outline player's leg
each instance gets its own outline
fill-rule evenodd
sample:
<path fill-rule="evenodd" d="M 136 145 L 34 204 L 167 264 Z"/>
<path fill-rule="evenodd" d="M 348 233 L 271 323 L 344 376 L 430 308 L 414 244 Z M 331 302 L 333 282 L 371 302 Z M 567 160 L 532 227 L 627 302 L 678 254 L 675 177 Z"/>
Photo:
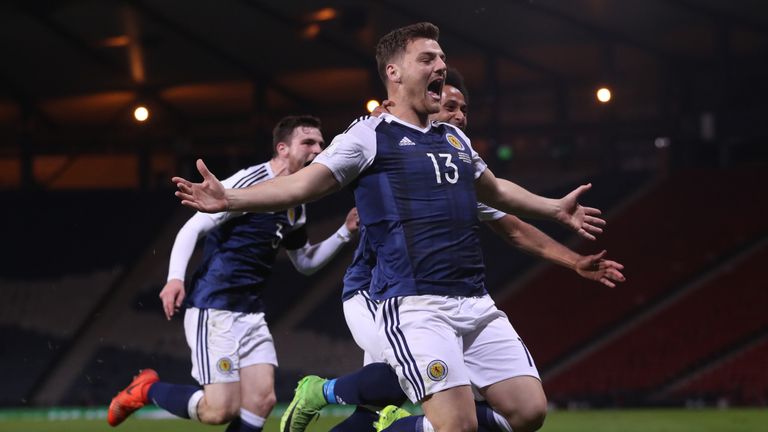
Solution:
<path fill-rule="evenodd" d="M 488 430 L 478 428 L 477 416 L 473 413 L 471 408 L 474 402 L 472 393 L 468 385 L 450 388 L 428 396 L 422 402 L 422 407 L 425 415 L 412 416 L 406 411 L 395 406 L 389 406 L 384 408 L 374 426 L 377 432 L 385 431 L 390 432 L 417 432 L 452 431 L 471 432 Z"/>
<path fill-rule="evenodd" d="M 364 432 L 368 431 L 372 432 L 375 430 L 373 426 L 375 422 L 379 419 L 379 413 L 369 408 L 361 406 L 357 406 L 354 412 L 348 417 L 330 429 L 330 432 Z"/>
<path fill-rule="evenodd" d="M 359 409 L 355 410 L 349 420 L 339 424 L 334 428 L 335 432 L 360 431 L 358 425 L 367 424 L 369 429 L 372 429 L 372 422 L 379 417 L 375 412 L 379 408 L 392 404 L 400 405 L 405 401 L 406 397 L 400 386 L 398 378 L 389 365 L 380 362 L 369 364 L 354 372 L 334 379 L 325 379 L 315 376 L 306 376 L 299 382 L 293 398 L 281 420 L 281 432 L 303 432 L 307 426 L 319 413 L 322 408 L 330 404 L 345 404 L 358 405 Z M 346 428 L 355 425 L 354 429 Z"/>
<path fill-rule="evenodd" d="M 378 330 L 375 322 L 378 303 L 371 299 L 366 291 L 359 291 L 355 296 L 343 302 L 343 306 L 346 323 L 357 344 L 364 352 L 364 367 L 352 373 L 339 377 L 325 386 L 333 388 L 333 396 L 326 399 L 340 401 L 344 403 L 369 406 L 374 409 L 379 409 L 389 405 L 401 405 L 407 398 L 400 386 L 398 377 L 392 368 L 386 364 L 378 334 Z"/>
<path fill-rule="evenodd" d="M 536 431 L 542 427 L 546 415 L 547 401 L 541 383 L 537 378 L 530 376 L 518 376 L 491 385 L 484 389 L 485 396 L 496 412 L 503 413 L 511 428 L 516 432 Z"/>
<path fill-rule="evenodd" d="M 326 400 L 329 404 L 333 403 L 370 406 L 375 408 L 379 408 L 389 405 L 401 405 L 407 399 L 405 394 L 400 386 L 398 377 L 394 371 L 388 364 L 381 362 L 369 364 L 356 371 L 325 382 L 323 386 L 323 392 Z"/>
<path fill-rule="evenodd" d="M 446 414 L 441 412 L 442 406 L 454 406 L 459 403 L 467 407 L 467 401 L 451 401 L 452 392 L 440 392 L 427 399 L 424 404 L 425 412 L 434 411 L 434 418 L 450 422 L 458 426 L 448 426 L 452 428 L 464 429 L 474 427 L 481 432 L 510 432 L 509 424 L 505 418 L 492 410 L 488 404 L 477 400 L 482 398 L 477 388 L 473 386 L 470 391 L 470 397 L 466 397 L 463 389 L 461 394 L 466 399 L 473 401 L 474 408 L 477 424 L 474 426 L 469 414 L 461 411 L 458 419 L 452 419 L 450 415 L 455 413 Z M 392 431 L 432 431 L 436 428 L 429 419 L 422 416 L 416 416 L 398 419 L 408 414 L 394 407 L 387 407 L 383 412 L 377 423 L 379 431 L 385 426 L 390 425 Z M 478 326 L 475 321 L 474 310 L 470 309 L 466 317 L 458 313 L 449 314 L 443 318 L 457 334 L 473 333 Z M 441 380 L 447 377 L 451 368 L 447 362 L 433 361 L 428 365 L 429 371 L 426 376 L 431 380 Z M 442 305 L 421 305 L 422 309 L 433 307 L 439 309 Z M 465 343 L 462 337 L 459 343 L 462 351 Z M 435 337 L 422 337 L 418 340 L 429 340 Z M 447 427 L 443 424 L 437 424 L 438 429 Z M 435 405 L 437 409 L 431 409 L 429 405 Z M 442 400 L 446 400 L 447 404 L 441 405 Z M 449 301 L 459 303 L 465 300 Z M 462 305 L 461 310 L 466 310 L 466 306 Z M 432 325 L 432 327 L 439 327 L 439 325 Z M 400 318 L 404 317 L 401 312 Z M 393 420 L 398 420 L 394 424 Z"/>
<path fill-rule="evenodd" d="M 436 430 L 462 432 L 477 430 L 476 411 L 468 373 L 463 360 L 461 333 L 461 316 L 458 299 L 439 296 L 412 296 L 399 298 L 392 298 L 382 302 L 376 320 L 380 340 L 384 346 L 383 352 L 387 361 L 397 373 L 401 387 L 412 402 L 421 402 L 427 421 L 407 418 L 399 420 L 390 426 L 391 430 L 418 430 L 422 427 L 432 427 Z"/>
<path fill-rule="evenodd" d="M 372 430 L 372 422 L 379 417 L 373 410 L 392 404 L 400 405 L 405 399 L 405 395 L 401 390 L 397 376 L 391 368 L 383 362 L 375 324 L 376 303 L 368 298 L 367 293 L 360 291 L 344 302 L 343 307 L 346 321 L 354 339 L 364 351 L 364 367 L 350 374 L 328 380 L 315 376 L 304 377 L 297 387 L 294 398 L 281 419 L 281 432 L 303 432 L 309 423 L 326 404 L 352 404 L 365 407 L 357 409 L 348 420 L 339 424 L 334 428 L 334 432 L 350 432 L 361 431 L 359 425 L 366 424 Z"/>
<path fill-rule="evenodd" d="M 227 428 L 227 432 L 257 432 L 261 431 L 276 402 L 274 387 L 274 372 L 277 365 L 277 359 L 272 336 L 267 326 L 263 313 L 239 314 L 233 324 L 233 332 L 242 335 L 239 341 L 238 350 L 241 400 L 240 398 L 239 415 Z"/>
<path fill-rule="evenodd" d="M 436 431 L 454 431 L 459 432 L 476 431 L 478 427 L 472 392 L 469 386 L 460 386 L 447 389 L 439 392 L 432 395 L 422 402 L 422 408 L 426 417 Z"/>
<path fill-rule="evenodd" d="M 240 405 L 240 393 L 239 359 L 237 350 L 238 342 L 242 336 L 234 326 L 236 320 L 242 313 L 221 310 L 189 308 L 185 315 L 185 329 L 188 343 L 192 352 L 192 376 L 204 386 L 204 393 L 195 406 L 190 399 L 189 410 L 190 418 L 206 424 L 225 424 L 237 417 Z"/>
<path fill-rule="evenodd" d="M 476 414 L 478 421 L 478 432 L 512 432 L 511 426 L 505 417 L 492 409 L 485 401 L 478 401 L 476 397 L 475 402 Z"/>
<path fill-rule="evenodd" d="M 204 386 L 204 394 L 195 407 L 189 407 L 190 418 L 206 424 L 215 425 L 227 424 L 237 417 L 240 400 L 240 386 L 238 382 L 230 382 L 228 383 L 222 383 L 208 384 Z"/>
<path fill-rule="evenodd" d="M 238 383 L 228 383 L 206 384 L 202 390 L 199 386 L 189 385 L 183 385 L 164 382 L 157 382 L 152 385 L 147 394 L 147 400 L 152 402 L 169 412 L 179 417 L 193 420 L 208 424 L 224 424 L 230 421 L 236 414 L 240 396 Z"/>
<path fill-rule="evenodd" d="M 481 324 L 475 331 L 466 335 L 464 356 L 473 384 L 479 388 L 480 393 L 497 413 L 501 414 L 515 432 L 538 430 L 542 425 L 546 414 L 547 404 L 546 399 L 533 358 L 512 326 L 505 314 L 497 309 L 490 298 L 488 296 L 473 301 L 472 309 Z"/>
<path fill-rule="evenodd" d="M 205 387 L 161 382 L 154 371 L 146 370 L 136 377 L 132 383 L 112 400 L 108 413 L 108 422 L 114 426 L 125 420 L 130 414 L 151 401 L 158 406 L 179 417 L 211 424 L 225 424 L 234 417 L 239 406 L 239 378 L 237 374 L 220 374 L 211 364 L 211 359 L 218 359 L 220 364 L 231 363 L 229 358 L 220 354 L 222 352 L 231 352 L 232 336 L 228 334 L 230 319 L 229 312 L 190 308 L 186 310 L 184 326 L 187 342 L 191 349 L 192 367 L 192 377 Z M 141 391 L 135 392 L 138 387 Z"/>
<path fill-rule="evenodd" d="M 199 402 L 203 397 L 204 391 L 202 387 L 195 385 L 183 385 L 165 382 L 160 381 L 152 385 L 148 393 L 148 399 L 152 401 L 156 405 L 181 418 L 197 420 L 197 406 Z"/>
<path fill-rule="evenodd" d="M 436 430 L 431 423 L 425 416 L 413 416 L 403 409 L 393 406 L 388 406 L 381 410 L 379 416 L 374 424 L 374 428 L 378 432 L 385 430 L 392 432 L 430 432 Z M 496 412 L 485 402 L 475 400 L 475 406 L 478 432 L 513 432 L 507 420 L 500 414 Z"/>
<path fill-rule="evenodd" d="M 274 390 L 274 364 L 257 364 L 240 369 L 241 383 L 241 405 L 238 418 L 232 421 L 226 431 L 231 432 L 257 432 L 261 431 L 276 402 L 276 398 Z"/>
<path fill-rule="evenodd" d="M 331 403 L 342 403 L 368 406 L 377 409 L 390 405 L 400 405 L 405 401 L 406 397 L 399 385 L 399 381 L 394 371 L 385 363 L 375 321 L 375 316 L 379 304 L 371 299 L 366 291 L 358 291 L 355 295 L 343 302 L 344 315 L 348 327 L 355 341 L 364 352 L 364 367 L 354 372 L 337 378 L 324 385 L 326 399 Z"/>

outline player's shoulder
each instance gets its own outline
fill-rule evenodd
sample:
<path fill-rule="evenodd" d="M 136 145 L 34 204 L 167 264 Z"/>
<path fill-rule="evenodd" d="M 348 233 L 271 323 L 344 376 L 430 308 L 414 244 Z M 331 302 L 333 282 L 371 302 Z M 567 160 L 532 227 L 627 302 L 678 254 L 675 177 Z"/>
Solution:
<path fill-rule="evenodd" d="M 468 143 L 470 140 L 466 134 L 462 130 L 456 126 L 450 123 L 444 122 L 434 122 L 432 127 L 441 127 L 449 133 L 456 135 Z"/>
<path fill-rule="evenodd" d="M 350 133 L 369 133 L 369 131 L 374 130 L 380 124 L 382 120 L 382 116 L 363 115 L 353 120 L 343 133 L 343 134 Z"/>
<path fill-rule="evenodd" d="M 376 129 L 382 120 L 381 118 L 368 115 L 364 115 L 357 118 L 341 133 L 334 138 L 329 148 L 342 143 L 348 144 L 355 143 L 367 143 L 374 139 L 376 134 Z"/>
<path fill-rule="evenodd" d="M 268 166 L 268 162 L 263 162 L 240 170 L 224 181 L 223 183 L 228 183 L 227 187 L 234 188 L 240 188 L 247 187 L 270 178 L 272 176 Z"/>

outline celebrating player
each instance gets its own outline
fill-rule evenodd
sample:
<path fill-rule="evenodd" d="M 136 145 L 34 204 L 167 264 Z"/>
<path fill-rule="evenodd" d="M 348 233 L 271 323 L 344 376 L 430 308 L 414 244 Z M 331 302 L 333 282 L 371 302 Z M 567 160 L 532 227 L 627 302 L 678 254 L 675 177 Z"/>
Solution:
<path fill-rule="evenodd" d="M 297 270 L 309 275 L 323 266 L 348 242 L 358 223 L 356 211 L 352 210 L 339 230 L 321 243 L 313 245 L 307 241 L 305 205 L 299 203 L 285 211 L 250 213 L 239 211 L 220 212 L 214 214 L 196 213 L 179 231 L 171 253 L 168 280 L 160 295 L 166 317 L 170 319 L 186 300 L 184 324 L 187 340 L 192 352 L 192 375 L 202 387 L 160 382 L 155 370 L 142 370 L 131 384 L 113 399 L 108 412 L 108 423 L 114 427 L 150 400 L 175 415 L 209 424 L 231 423 L 226 431 L 260 431 L 275 402 L 274 373 L 277 361 L 272 338 L 264 318 L 264 307 L 260 294 L 270 274 L 279 246 L 283 246 Z M 288 116 L 279 121 L 273 132 L 273 156 L 271 160 L 242 170 L 223 182 L 227 187 L 243 188 L 297 172 L 312 161 L 320 152 L 323 142 L 319 119 L 309 116 Z M 184 279 L 190 257 L 198 239 L 205 235 L 204 257 L 189 286 L 189 293 L 185 299 Z"/>
<path fill-rule="evenodd" d="M 379 416 L 376 410 L 387 405 L 400 405 L 406 398 L 393 371 L 382 361 L 373 314 L 378 304 L 371 300 L 368 291 L 376 255 L 367 247 L 365 231 L 361 229 L 360 241 L 352 262 L 345 275 L 342 299 L 346 322 L 355 341 L 364 351 L 364 368 L 330 381 L 316 376 L 304 377 L 297 387 L 294 398 L 281 419 L 281 432 L 303 432 L 308 424 L 325 405 L 341 403 L 358 405 L 354 413 L 332 429 L 332 432 L 352 432 L 372 429 Z M 478 217 L 509 243 L 525 251 L 576 271 L 582 277 L 613 287 L 625 279 L 620 270 L 624 267 L 617 262 L 604 259 L 605 251 L 593 255 L 583 256 L 565 247 L 534 227 L 513 216 L 479 205 Z M 440 112 L 432 116 L 432 120 L 453 124 L 464 131 L 467 124 L 468 105 L 463 78 L 454 68 L 448 68 L 442 95 Z M 479 431 L 504 431 L 510 428 L 505 419 L 492 411 L 487 405 L 480 403 L 476 407 Z M 408 414 L 390 408 L 385 411 L 391 418 Z M 385 102 L 378 116 L 392 105 Z M 526 398 L 528 394 L 520 394 L 515 397 Z M 388 422 L 382 420 L 381 427 Z"/>

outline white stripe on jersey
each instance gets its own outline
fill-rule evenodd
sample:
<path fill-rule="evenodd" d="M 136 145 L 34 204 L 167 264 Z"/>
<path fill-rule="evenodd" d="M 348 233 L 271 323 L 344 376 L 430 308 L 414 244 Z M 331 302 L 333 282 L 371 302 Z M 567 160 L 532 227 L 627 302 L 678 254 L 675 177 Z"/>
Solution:
<path fill-rule="evenodd" d="M 498 220 L 507 215 L 503 212 L 479 202 L 477 204 L 477 212 L 478 220 L 482 222 L 489 221 L 493 221 Z"/>
<path fill-rule="evenodd" d="M 225 188 L 239 188 L 246 187 L 270 179 L 274 177 L 268 162 L 260 163 L 241 170 L 226 179 L 221 181 Z"/>
<path fill-rule="evenodd" d="M 265 166 L 261 165 L 260 167 L 250 174 L 246 175 L 236 182 L 236 184 L 232 187 L 236 188 L 240 188 L 247 187 L 267 177 L 268 173 Z"/>
<path fill-rule="evenodd" d="M 345 130 L 343 133 L 347 133 L 353 126 L 359 122 L 367 119 L 371 117 L 370 115 L 365 115 L 359 117 L 350 123 L 350 124 Z"/>

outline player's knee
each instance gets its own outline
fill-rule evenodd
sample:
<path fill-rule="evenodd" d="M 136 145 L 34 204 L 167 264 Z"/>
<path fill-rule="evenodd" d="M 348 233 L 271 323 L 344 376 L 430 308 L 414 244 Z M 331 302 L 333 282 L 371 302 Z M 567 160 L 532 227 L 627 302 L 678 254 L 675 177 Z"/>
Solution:
<path fill-rule="evenodd" d="M 267 391 L 249 396 L 246 400 L 243 400 L 243 407 L 251 411 L 265 415 L 265 416 L 269 414 L 275 405 L 277 400 L 274 391 Z"/>
<path fill-rule="evenodd" d="M 230 403 L 230 400 L 220 401 L 213 401 L 213 403 L 207 400 L 203 403 L 198 405 L 198 417 L 202 423 L 213 425 L 220 425 L 229 423 L 239 415 L 239 407 L 234 403 Z"/>
<path fill-rule="evenodd" d="M 509 419 L 513 431 L 518 432 L 531 432 L 539 430 L 543 426 L 547 412 L 546 404 L 531 404 L 519 410 L 513 418 Z"/>
<path fill-rule="evenodd" d="M 229 423 L 236 418 L 238 414 L 238 410 L 232 409 L 228 407 L 208 407 L 204 413 L 199 413 L 199 416 L 202 423 L 213 425 L 220 425 Z"/>
<path fill-rule="evenodd" d="M 478 428 L 478 422 L 475 416 L 468 418 L 463 418 L 461 422 L 456 430 L 463 432 L 477 432 Z"/>

